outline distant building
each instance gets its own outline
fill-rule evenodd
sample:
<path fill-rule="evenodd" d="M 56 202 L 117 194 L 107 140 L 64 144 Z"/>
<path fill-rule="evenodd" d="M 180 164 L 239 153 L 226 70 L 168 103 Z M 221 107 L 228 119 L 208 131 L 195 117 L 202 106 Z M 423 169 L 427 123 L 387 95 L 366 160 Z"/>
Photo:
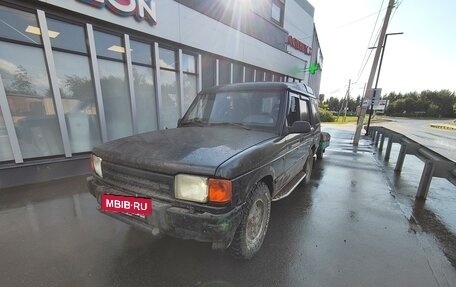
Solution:
<path fill-rule="evenodd" d="M 0 187 L 15 185 L 87 173 L 89 152 L 96 145 L 125 136 L 160 129 L 173 128 L 200 90 L 211 86 L 238 82 L 271 81 L 304 82 L 312 87 L 317 96 L 319 92 L 321 69 L 311 76 L 307 70 L 313 62 L 323 66 L 323 58 L 313 20 L 314 9 L 306 0 L 210 0 L 65 0 L 2 0 L 0 7 Z"/>

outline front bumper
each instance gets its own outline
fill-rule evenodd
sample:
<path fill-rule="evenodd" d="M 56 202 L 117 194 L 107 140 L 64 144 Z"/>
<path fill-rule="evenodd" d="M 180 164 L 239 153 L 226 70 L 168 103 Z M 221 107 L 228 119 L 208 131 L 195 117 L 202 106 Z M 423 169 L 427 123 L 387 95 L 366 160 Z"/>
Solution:
<path fill-rule="evenodd" d="M 101 211 L 101 194 L 108 193 L 122 195 L 131 195 L 115 187 L 105 185 L 91 176 L 87 178 L 87 182 L 90 193 L 97 199 L 99 211 L 103 213 L 133 226 L 151 233 L 155 235 L 164 234 L 183 239 L 190 239 L 199 241 L 216 243 L 212 246 L 223 247 L 228 247 L 241 220 L 242 206 L 239 206 L 228 212 L 223 214 L 214 214 L 206 212 L 201 213 L 185 208 L 173 206 L 171 202 L 167 202 L 156 199 L 152 199 L 152 215 L 141 218 L 120 213 L 105 212 Z"/>

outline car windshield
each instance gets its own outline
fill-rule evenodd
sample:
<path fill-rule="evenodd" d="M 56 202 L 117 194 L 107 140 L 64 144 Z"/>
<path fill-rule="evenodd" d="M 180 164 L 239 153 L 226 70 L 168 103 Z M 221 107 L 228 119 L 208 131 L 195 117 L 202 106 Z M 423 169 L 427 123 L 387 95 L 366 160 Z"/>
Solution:
<path fill-rule="evenodd" d="M 274 130 L 276 127 L 283 94 L 279 91 L 232 91 L 206 94 L 199 95 L 191 106 L 181 122 L 181 125 L 199 125 L 203 126 L 220 125 L 229 125 L 251 129 L 259 129 Z"/>

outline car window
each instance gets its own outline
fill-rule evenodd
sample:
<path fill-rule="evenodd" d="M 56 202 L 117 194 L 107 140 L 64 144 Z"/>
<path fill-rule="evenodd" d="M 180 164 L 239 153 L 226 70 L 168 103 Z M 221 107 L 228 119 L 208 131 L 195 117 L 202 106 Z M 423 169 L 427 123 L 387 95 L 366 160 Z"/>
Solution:
<path fill-rule="evenodd" d="M 315 124 L 321 123 L 320 122 L 320 118 L 318 110 L 318 102 L 316 100 L 312 100 L 311 109 L 312 109 L 312 113 L 313 117 L 312 117 Z"/>
<path fill-rule="evenodd" d="M 309 111 L 309 102 L 306 100 L 301 99 L 300 102 L 300 119 L 301 121 L 305 121 L 310 122 Z"/>
<path fill-rule="evenodd" d="M 298 96 L 291 95 L 290 97 L 290 101 L 289 106 L 287 113 L 287 124 L 288 126 L 292 126 L 293 123 L 300 120 L 300 101 Z"/>
<path fill-rule="evenodd" d="M 282 99 L 282 92 L 278 91 L 267 92 L 263 91 L 234 91 L 232 92 L 221 92 L 214 94 L 207 94 L 199 95 L 182 120 L 183 123 L 197 121 L 210 125 L 226 123 L 230 124 L 241 124 L 251 127 L 255 127 L 271 129 L 276 127 L 279 116 L 280 107 Z"/>

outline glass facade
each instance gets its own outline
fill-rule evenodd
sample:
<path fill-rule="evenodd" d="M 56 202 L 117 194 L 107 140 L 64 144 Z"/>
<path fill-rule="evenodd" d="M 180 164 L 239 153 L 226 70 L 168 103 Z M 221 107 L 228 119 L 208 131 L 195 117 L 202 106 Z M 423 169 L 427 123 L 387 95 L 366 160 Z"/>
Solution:
<path fill-rule="evenodd" d="M 216 83 L 215 75 L 219 74 L 219 84 L 228 84 L 231 80 L 231 66 L 233 62 L 233 82 L 253 81 L 253 71 L 257 70 L 256 81 L 262 81 L 264 73 L 258 67 L 248 66 L 244 76 L 244 63 L 220 60 L 217 72 L 214 55 L 192 51 L 181 51 L 176 47 L 159 45 L 158 51 L 154 50 L 155 41 L 141 40 L 140 35 L 129 36 L 103 31 L 104 27 L 86 28 L 91 25 L 54 18 L 51 13 L 43 12 L 38 20 L 36 11 L 27 11 L 0 5 L 0 76 L 5 90 L 0 94 L 3 108 L 0 112 L 0 162 L 25 161 L 56 156 L 63 157 L 68 148 L 68 155 L 89 152 L 92 148 L 102 143 L 102 134 L 107 136 L 105 140 L 112 140 L 134 134 L 133 121 L 138 133 L 176 127 L 177 121 L 191 104 L 199 88 Z M 127 60 L 126 49 L 129 45 L 131 57 Z M 5 123 L 5 111 L 12 122 Z M 273 75 L 272 71 L 265 71 L 270 79 Z M 66 127 L 68 133 L 62 133 L 60 127 Z M 274 74 L 276 81 L 283 75 Z M 14 157 L 13 150 L 18 152 L 19 156 Z"/>
<path fill-rule="evenodd" d="M 24 159 L 64 154 L 63 145 L 46 66 L 42 44 L 40 37 L 41 33 L 36 15 L 0 6 L 0 14 L 2 26 L 0 37 L 15 42 L 0 41 L 0 71 L 10 111 L 14 124 L 19 145 Z"/>
<path fill-rule="evenodd" d="M 9 137 L 7 132 L 4 120 L 2 111 L 0 108 L 0 161 L 9 161 L 14 159 L 10 143 L 9 141 Z"/>
<path fill-rule="evenodd" d="M 83 27 L 48 18 L 47 21 L 49 30 L 60 34 L 57 37 L 51 38 L 51 43 L 57 76 L 60 94 L 65 115 L 65 119 L 68 131 L 71 147 L 73 153 L 86 152 L 90 151 L 93 147 L 100 144 L 101 140 L 94 86 L 90 68 L 85 38 L 85 33 Z"/>
<path fill-rule="evenodd" d="M 132 59 L 132 64 L 134 85 L 134 89 L 136 97 L 136 110 L 137 116 L 138 132 L 146 132 L 156 130 L 158 130 L 156 97 L 154 79 L 154 73 L 152 57 L 152 45 L 132 40 L 130 43 Z"/>
<path fill-rule="evenodd" d="M 160 97 L 161 101 L 161 109 L 160 113 L 161 125 L 160 129 L 173 128 L 177 127 L 177 122 L 180 116 L 180 101 L 178 91 L 176 64 L 176 52 L 172 50 L 160 47 L 159 50 L 161 93 Z"/>
<path fill-rule="evenodd" d="M 181 69 L 183 73 L 183 91 L 182 100 L 183 102 L 182 109 L 183 107 L 182 114 L 183 115 L 190 105 L 196 96 L 197 92 L 197 85 L 196 62 L 196 56 L 184 53 L 183 52 L 182 59 L 183 59 Z"/>

